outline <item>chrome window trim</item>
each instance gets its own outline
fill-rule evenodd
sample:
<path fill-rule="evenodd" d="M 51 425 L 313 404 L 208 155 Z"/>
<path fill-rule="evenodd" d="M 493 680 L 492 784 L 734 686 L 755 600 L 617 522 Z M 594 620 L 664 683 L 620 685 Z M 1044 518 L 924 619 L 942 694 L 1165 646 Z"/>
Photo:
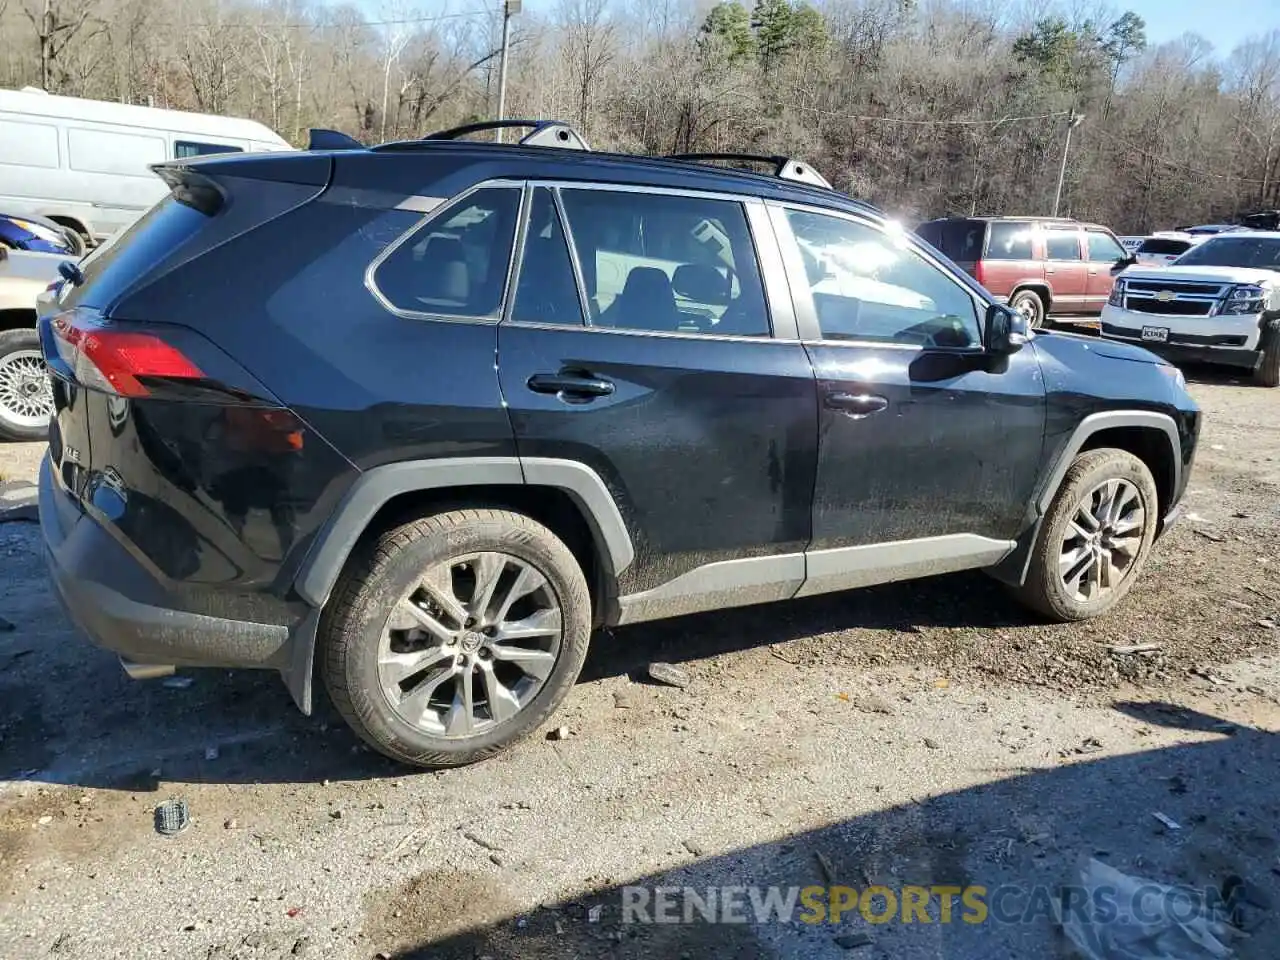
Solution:
<path fill-rule="evenodd" d="M 445 314 L 411 310 L 398 307 L 381 291 L 376 282 L 376 273 L 383 263 L 421 229 L 438 219 L 444 217 L 477 191 L 495 188 L 521 191 L 517 217 L 523 217 L 526 185 L 524 181 L 499 178 L 477 183 L 435 207 L 389 244 L 369 263 L 364 272 L 364 285 L 377 302 L 393 315 L 406 319 L 485 324 L 500 323 L 510 294 L 517 242 L 520 236 L 521 220 L 517 220 L 508 254 L 507 275 L 498 308 L 494 313 L 485 315 L 463 314 Z"/>

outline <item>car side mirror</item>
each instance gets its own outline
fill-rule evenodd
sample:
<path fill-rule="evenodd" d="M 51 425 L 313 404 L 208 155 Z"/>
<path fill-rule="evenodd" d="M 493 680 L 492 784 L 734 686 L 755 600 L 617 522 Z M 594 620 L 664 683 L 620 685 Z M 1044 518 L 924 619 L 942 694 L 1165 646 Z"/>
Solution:
<path fill-rule="evenodd" d="M 999 355 L 1006 355 L 1014 353 L 1021 349 L 1030 338 L 1026 317 L 1021 313 L 999 304 L 992 304 L 987 310 L 983 334 L 983 346 L 986 352 Z"/>
<path fill-rule="evenodd" d="M 1129 267 L 1135 265 L 1138 261 L 1135 253 L 1131 253 L 1118 259 L 1112 266 L 1110 271 L 1113 276 L 1118 274 Z"/>

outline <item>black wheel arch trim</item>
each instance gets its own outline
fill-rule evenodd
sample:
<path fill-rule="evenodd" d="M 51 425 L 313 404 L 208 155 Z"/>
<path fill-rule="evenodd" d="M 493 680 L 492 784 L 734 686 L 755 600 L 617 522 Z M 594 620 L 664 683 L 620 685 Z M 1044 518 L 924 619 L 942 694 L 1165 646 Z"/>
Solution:
<path fill-rule="evenodd" d="M 371 468 L 357 479 L 318 534 L 293 580 L 298 594 L 314 608 L 323 608 L 354 545 L 381 508 L 396 496 L 420 491 L 479 485 L 519 485 L 552 487 L 566 492 L 580 508 L 596 540 L 601 558 L 615 578 L 634 561 L 634 545 L 616 503 L 600 475 L 581 462 L 552 458 L 520 457 L 473 457 L 407 461 Z"/>
<path fill-rule="evenodd" d="M 1155 429 L 1161 431 L 1169 441 L 1173 473 L 1171 489 L 1175 497 L 1181 489 L 1183 463 L 1181 438 L 1175 419 L 1169 414 L 1147 410 L 1116 410 L 1095 413 L 1085 417 L 1067 437 L 1051 460 L 1052 464 L 1037 487 L 1035 496 L 1028 511 L 1027 526 L 1017 540 L 1017 547 L 999 564 L 989 571 L 997 579 L 1015 585 L 1024 584 L 1042 521 L 1076 457 L 1094 435 L 1107 429 L 1130 428 Z M 1165 505 L 1172 515 L 1176 507 L 1176 502 Z"/>

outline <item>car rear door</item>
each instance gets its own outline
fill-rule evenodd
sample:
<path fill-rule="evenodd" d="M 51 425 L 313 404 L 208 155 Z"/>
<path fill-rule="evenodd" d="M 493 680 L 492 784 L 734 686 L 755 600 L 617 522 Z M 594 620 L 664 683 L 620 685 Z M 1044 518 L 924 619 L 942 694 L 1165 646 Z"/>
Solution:
<path fill-rule="evenodd" d="M 1087 311 L 1089 270 L 1083 255 L 1082 236 L 1080 230 L 1048 228 L 1043 233 L 1045 252 L 1045 277 L 1052 290 L 1052 311 L 1062 313 L 1081 313 Z"/>
<path fill-rule="evenodd" d="M 621 604 L 623 622 L 737 603 L 789 597 L 804 579 L 803 553 L 811 534 L 810 508 L 817 454 L 816 396 L 812 367 L 798 340 L 780 258 L 762 201 L 722 195 L 619 186 L 544 183 L 531 186 L 518 276 L 499 335 L 499 377 L 523 463 L 543 457 L 583 464 L 599 475 L 616 502 L 635 546 L 635 559 L 619 576 L 619 594 L 641 597 Z M 711 564 L 739 588 L 733 597 L 720 595 L 710 579 L 690 574 Z M 777 563 L 757 564 L 744 580 L 734 562 L 773 557 Z M 654 590 L 690 573 L 679 585 Z"/>
<path fill-rule="evenodd" d="M 1039 364 L 1031 348 L 1006 356 L 989 356 L 981 346 L 980 310 L 986 302 L 910 239 L 855 215 L 793 206 L 771 208 L 796 302 L 797 325 L 818 379 L 819 448 L 807 593 L 885 579 L 885 570 L 909 575 L 995 563 L 1019 532 L 1039 468 L 1045 419 L 1045 392 Z"/>
<path fill-rule="evenodd" d="M 1102 230 L 1087 230 L 1085 234 L 1088 269 L 1086 312 L 1100 314 L 1110 295 L 1114 282 L 1112 270 L 1119 262 L 1127 260 L 1129 255 L 1118 241 L 1110 234 Z"/>

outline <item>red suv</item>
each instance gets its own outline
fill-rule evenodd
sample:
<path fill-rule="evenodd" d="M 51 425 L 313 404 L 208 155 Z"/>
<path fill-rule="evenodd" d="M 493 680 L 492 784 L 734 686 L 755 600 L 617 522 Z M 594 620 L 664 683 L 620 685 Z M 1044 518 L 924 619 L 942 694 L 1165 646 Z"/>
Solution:
<path fill-rule="evenodd" d="M 1115 272 L 1134 261 L 1107 227 L 1070 220 L 1026 217 L 982 218 L 945 218 L 922 223 L 915 232 L 949 257 L 998 298 L 1023 313 L 1031 326 L 1041 326 L 1050 312 L 1062 315 L 1099 315 L 1110 294 Z"/>

